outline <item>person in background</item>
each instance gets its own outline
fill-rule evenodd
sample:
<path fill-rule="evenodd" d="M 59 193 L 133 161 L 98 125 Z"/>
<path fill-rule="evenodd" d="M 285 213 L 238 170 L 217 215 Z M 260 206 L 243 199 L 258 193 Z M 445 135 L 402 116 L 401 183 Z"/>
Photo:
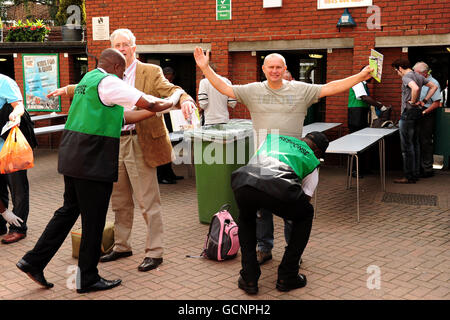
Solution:
<path fill-rule="evenodd" d="M 420 171 L 420 154 L 419 131 L 419 120 L 422 116 L 421 106 L 425 103 L 419 100 L 422 86 L 429 86 L 429 90 L 424 100 L 427 102 L 433 95 L 437 89 L 437 86 L 421 75 L 413 71 L 409 60 L 405 58 L 399 58 L 392 63 L 392 67 L 402 79 L 402 96 L 401 115 L 399 123 L 399 128 L 401 147 L 403 162 L 403 169 L 404 177 L 394 180 L 394 183 L 408 184 L 415 183 L 419 179 Z"/>
<path fill-rule="evenodd" d="M 419 99 L 424 103 L 422 112 L 422 116 L 419 120 L 419 131 L 420 153 L 420 178 L 426 178 L 434 176 L 433 168 L 434 158 L 433 159 L 434 149 L 433 138 L 435 127 L 435 109 L 440 107 L 441 96 L 440 93 L 440 86 L 438 81 L 432 77 L 429 66 L 424 62 L 418 62 L 414 65 L 413 70 L 418 73 L 431 82 L 436 85 L 438 88 L 428 101 L 426 98 L 430 87 L 424 86 L 421 88 L 420 97 Z"/>
<path fill-rule="evenodd" d="M 29 212 L 29 184 L 27 176 L 27 170 L 21 170 L 7 174 L 0 174 L 0 201 L 7 209 L 9 201 L 8 187 L 10 191 L 13 208 L 12 212 L 20 219 L 21 223 L 10 223 L 13 221 L 19 221 L 14 218 L 10 218 L 9 210 L 3 211 L 4 215 L 0 216 L 0 235 L 7 235 L 0 241 L 4 244 L 10 244 L 21 240 L 26 237 L 28 228 L 27 223 Z M 3 119 L 0 124 L 1 129 L 9 121 L 15 121 L 23 115 L 25 111 L 22 95 L 19 87 L 14 80 L 5 75 L 0 74 L 0 112 L 9 112 L 12 106 L 12 111 L 7 115 L 1 118 Z M 9 231 L 8 233 L 7 222 L 9 223 Z M 8 104 L 12 105 L 7 109 Z"/>
<path fill-rule="evenodd" d="M 237 105 L 237 101 L 222 94 L 218 91 L 212 86 L 207 78 L 203 78 L 199 84 L 198 98 L 199 106 L 204 112 L 205 125 L 209 125 L 225 123 L 229 122 L 229 114 L 228 107 L 233 108 Z M 224 77 L 221 79 L 228 84 L 231 85 L 231 81 Z M 215 72 L 217 67 L 211 63 L 211 67 Z"/>
<path fill-rule="evenodd" d="M 445 89 L 442 90 L 441 95 L 441 101 L 440 106 L 446 108 L 450 107 L 450 105 L 448 103 L 448 81 L 447 79 Z"/>
<path fill-rule="evenodd" d="M 292 76 L 291 72 L 288 70 L 286 70 L 283 76 L 283 79 L 289 81 L 295 80 Z"/>

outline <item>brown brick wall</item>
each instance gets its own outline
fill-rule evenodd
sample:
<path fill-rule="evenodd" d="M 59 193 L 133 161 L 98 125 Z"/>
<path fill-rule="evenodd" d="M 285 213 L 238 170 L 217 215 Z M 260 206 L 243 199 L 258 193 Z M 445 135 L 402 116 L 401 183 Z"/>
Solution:
<path fill-rule="evenodd" d="M 130 28 L 137 37 L 137 44 L 193 43 L 198 42 L 211 43 L 212 51 L 212 60 L 218 65 L 218 73 L 227 77 L 235 84 L 242 84 L 258 80 L 257 59 L 248 53 L 228 53 L 228 43 L 242 41 L 314 39 L 348 37 L 354 38 L 354 49 L 335 49 L 328 55 L 327 68 L 327 82 L 349 76 L 357 72 L 367 61 L 370 50 L 375 44 L 375 36 L 391 36 L 441 34 L 450 32 L 450 7 L 447 0 L 437 0 L 379 1 L 373 2 L 381 8 L 381 30 L 367 30 L 366 21 L 373 13 L 367 13 L 367 8 L 350 8 L 349 10 L 357 24 L 356 28 L 343 28 L 338 32 L 336 24 L 344 9 L 324 10 L 317 10 L 317 1 L 313 0 L 302 1 L 298 0 L 284 1 L 282 8 L 263 9 L 261 1 L 232 0 L 232 21 L 215 21 L 215 1 L 194 0 L 186 1 L 176 0 L 139 2 L 128 0 L 91 0 L 86 3 L 88 43 L 90 53 L 97 55 L 109 45 L 108 41 L 92 41 L 92 17 L 109 16 L 111 32 L 117 28 Z M 400 80 L 390 67 L 391 62 L 402 55 L 400 48 L 378 50 L 386 55 L 386 60 L 382 83 L 372 85 L 372 94 L 383 102 L 394 106 L 394 115 L 397 115 L 400 102 Z M 326 121 L 338 121 L 346 124 L 347 93 L 327 98 L 326 113 Z M 244 106 L 238 105 L 231 113 L 231 117 L 249 117 L 248 112 Z M 197 69 L 197 84 L 201 77 L 201 72 Z M 90 68 L 94 67 L 94 61 L 90 58 Z"/>

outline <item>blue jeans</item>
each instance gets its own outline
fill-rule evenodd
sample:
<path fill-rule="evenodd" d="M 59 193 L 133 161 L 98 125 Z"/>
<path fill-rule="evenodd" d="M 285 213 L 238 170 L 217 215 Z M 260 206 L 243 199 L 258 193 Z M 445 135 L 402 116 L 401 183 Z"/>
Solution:
<path fill-rule="evenodd" d="M 403 161 L 403 168 L 404 174 L 407 179 L 412 179 L 418 177 L 420 173 L 420 153 L 419 130 L 419 120 L 410 120 L 400 119 L 399 124 L 399 131 L 400 135 L 401 149 Z"/>
<path fill-rule="evenodd" d="M 266 209 L 260 209 L 258 212 L 258 217 L 256 220 L 256 234 L 258 250 L 264 252 L 269 252 L 272 250 L 274 243 L 274 232 L 273 217 L 272 212 Z M 284 219 L 284 231 L 286 243 L 289 243 L 290 237 L 292 230 L 292 221 Z"/>

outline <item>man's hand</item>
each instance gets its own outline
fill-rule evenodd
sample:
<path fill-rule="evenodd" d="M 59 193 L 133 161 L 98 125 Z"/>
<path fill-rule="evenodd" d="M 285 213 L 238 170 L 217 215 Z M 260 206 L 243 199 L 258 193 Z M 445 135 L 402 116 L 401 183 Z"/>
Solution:
<path fill-rule="evenodd" d="M 15 226 L 20 227 L 20 222 L 23 222 L 23 220 L 15 215 L 14 213 L 7 209 L 2 213 L 0 213 L 7 222 Z"/>
<path fill-rule="evenodd" d="M 60 96 L 65 95 L 67 94 L 67 90 L 66 87 L 61 87 L 63 88 L 59 88 L 54 91 L 49 93 L 47 96 L 47 98 L 53 97 L 56 96 Z"/>
<path fill-rule="evenodd" d="M 206 54 L 204 53 L 202 48 L 198 47 L 196 47 L 194 51 L 194 57 L 197 64 L 201 70 L 202 70 L 208 67 L 209 63 L 209 56 L 210 50 L 207 50 Z"/>
<path fill-rule="evenodd" d="M 184 119 L 189 119 L 193 111 L 194 112 L 196 108 L 197 110 L 195 103 L 194 103 L 190 100 L 186 100 L 182 103 L 181 104 L 181 108 L 183 115 L 186 118 Z"/>
<path fill-rule="evenodd" d="M 371 78 L 372 76 L 373 75 L 369 74 L 375 70 L 368 65 L 362 70 L 361 70 L 360 74 L 363 79 L 363 80 L 367 80 Z"/>

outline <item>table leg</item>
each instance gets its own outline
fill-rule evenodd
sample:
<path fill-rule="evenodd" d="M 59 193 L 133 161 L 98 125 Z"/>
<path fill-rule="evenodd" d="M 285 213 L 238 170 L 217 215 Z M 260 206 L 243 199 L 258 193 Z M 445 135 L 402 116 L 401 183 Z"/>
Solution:
<path fill-rule="evenodd" d="M 356 176 L 357 186 L 357 222 L 359 222 L 359 218 L 360 214 L 359 205 L 360 201 L 359 200 L 359 159 L 358 155 L 354 155 L 356 158 L 356 172 L 357 178 Z"/>
<path fill-rule="evenodd" d="M 347 167 L 347 189 L 350 189 L 351 187 L 351 183 L 353 167 L 353 159 L 355 155 L 348 155 L 348 157 L 347 162 L 348 160 Z"/>

